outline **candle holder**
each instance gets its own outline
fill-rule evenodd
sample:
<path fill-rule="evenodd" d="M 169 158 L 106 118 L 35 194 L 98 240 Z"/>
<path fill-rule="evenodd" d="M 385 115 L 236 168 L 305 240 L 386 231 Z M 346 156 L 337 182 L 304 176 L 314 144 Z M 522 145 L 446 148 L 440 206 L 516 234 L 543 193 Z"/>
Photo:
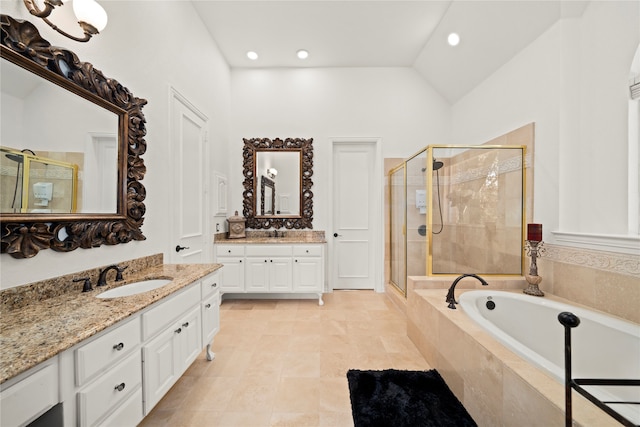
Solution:
<path fill-rule="evenodd" d="M 525 240 L 525 246 L 526 254 L 531 258 L 529 274 L 525 274 L 525 278 L 528 284 L 528 286 L 522 291 L 526 294 L 536 296 L 544 296 L 544 293 L 539 289 L 538 284 L 542 281 L 542 277 L 538 275 L 537 264 L 537 258 L 545 252 L 542 241 Z"/>

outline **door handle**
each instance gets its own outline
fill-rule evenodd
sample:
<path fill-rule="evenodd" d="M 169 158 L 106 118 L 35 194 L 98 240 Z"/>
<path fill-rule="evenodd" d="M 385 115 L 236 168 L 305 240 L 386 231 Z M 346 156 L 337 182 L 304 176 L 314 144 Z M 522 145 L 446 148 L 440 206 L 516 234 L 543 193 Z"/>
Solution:
<path fill-rule="evenodd" d="M 333 236 L 336 237 L 341 237 L 342 235 L 337 234 L 339 233 L 334 233 Z"/>
<path fill-rule="evenodd" d="M 189 247 L 182 247 L 184 246 L 177 245 L 175 248 L 176 252 L 180 252 L 180 251 L 185 249 L 189 249 Z"/>

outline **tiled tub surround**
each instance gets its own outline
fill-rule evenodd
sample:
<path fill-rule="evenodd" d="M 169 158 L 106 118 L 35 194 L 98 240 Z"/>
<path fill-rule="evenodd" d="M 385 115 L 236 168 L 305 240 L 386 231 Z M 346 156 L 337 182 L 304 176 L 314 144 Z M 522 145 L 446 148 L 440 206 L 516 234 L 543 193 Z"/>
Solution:
<path fill-rule="evenodd" d="M 217 233 L 214 237 L 214 243 L 227 244 L 243 244 L 258 243 L 281 244 L 304 243 L 326 243 L 325 235 L 325 231 L 293 230 L 277 230 L 279 237 L 274 237 L 274 230 L 247 230 L 245 238 L 228 239 L 227 233 Z"/>
<path fill-rule="evenodd" d="M 559 426 L 564 424 L 564 385 L 533 366 L 499 343 L 474 322 L 461 309 L 451 310 L 444 301 L 447 289 L 417 289 L 410 287 L 407 310 L 408 318 L 407 330 L 409 336 L 430 365 L 439 371 L 450 387 L 479 425 L 494 426 Z M 585 426 L 615 426 L 619 424 L 584 398 L 574 393 L 573 409 L 574 425 Z M 546 298 L 568 302 L 547 294 Z M 456 294 L 461 294 L 466 290 L 462 289 Z"/>
<path fill-rule="evenodd" d="M 106 286 L 97 288 L 96 283 L 99 272 L 103 267 L 1 291 L 0 326 L 0 384 L 54 356 L 198 280 L 220 268 L 220 264 L 163 265 L 162 254 L 132 261 L 119 263 L 120 266 L 130 266 L 123 273 L 124 281 L 114 282 L 114 273 L 109 272 Z M 172 282 L 163 287 L 136 295 L 113 299 L 101 299 L 95 297 L 106 290 L 142 280 L 158 278 L 171 278 Z M 72 283 L 73 278 L 91 277 L 93 292 L 82 293 L 82 282 Z"/>

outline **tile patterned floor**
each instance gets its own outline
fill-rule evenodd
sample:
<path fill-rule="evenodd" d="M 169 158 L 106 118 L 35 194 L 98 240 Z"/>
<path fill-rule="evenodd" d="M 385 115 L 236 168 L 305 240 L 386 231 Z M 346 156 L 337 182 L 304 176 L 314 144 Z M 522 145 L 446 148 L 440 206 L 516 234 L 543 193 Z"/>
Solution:
<path fill-rule="evenodd" d="M 272 426 L 353 426 L 346 373 L 350 369 L 429 369 L 428 365 L 406 334 L 406 321 L 404 316 L 385 295 L 367 291 L 337 291 L 324 297 L 325 305 L 319 307 L 316 300 L 226 300 L 221 306 L 221 330 L 216 337 L 213 348 L 216 354 L 214 361 L 207 362 L 203 353 L 140 425 L 145 427 L 158 426 L 245 426 L 249 427 Z"/>

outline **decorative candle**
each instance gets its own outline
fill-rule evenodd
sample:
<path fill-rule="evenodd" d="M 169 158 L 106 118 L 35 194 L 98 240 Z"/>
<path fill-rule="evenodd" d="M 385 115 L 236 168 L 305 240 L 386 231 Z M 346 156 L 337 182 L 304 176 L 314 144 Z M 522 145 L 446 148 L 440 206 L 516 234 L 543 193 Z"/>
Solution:
<path fill-rule="evenodd" d="M 539 242 L 542 241 L 542 224 L 528 224 L 527 227 L 527 240 Z"/>

